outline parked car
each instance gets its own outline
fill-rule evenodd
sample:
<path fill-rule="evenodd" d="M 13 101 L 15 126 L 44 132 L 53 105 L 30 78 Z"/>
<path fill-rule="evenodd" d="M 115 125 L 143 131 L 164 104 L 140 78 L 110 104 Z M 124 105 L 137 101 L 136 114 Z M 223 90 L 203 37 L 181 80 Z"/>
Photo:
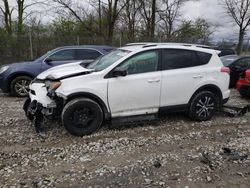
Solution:
<path fill-rule="evenodd" d="M 243 73 L 241 77 L 242 78 L 238 80 L 237 85 L 237 89 L 240 93 L 242 96 L 246 96 L 250 97 L 250 69 L 249 69 Z"/>
<path fill-rule="evenodd" d="M 218 53 L 219 57 L 230 55 L 235 55 L 236 54 L 235 50 L 228 48 L 214 48 L 219 51 L 220 51 L 219 55 Z"/>
<path fill-rule="evenodd" d="M 85 63 L 92 61 L 98 57 L 109 52 L 115 48 L 109 46 L 89 45 L 83 46 L 68 46 L 60 47 L 48 52 L 44 55 L 34 61 L 26 62 L 15 63 L 3 66 L 0 70 L 0 88 L 3 92 L 8 93 L 14 96 L 23 97 L 28 95 L 28 87 L 32 79 L 42 72 L 52 67 L 67 63 L 75 62 L 77 60 L 86 60 Z"/>
<path fill-rule="evenodd" d="M 240 75 L 248 69 L 250 68 L 250 56 L 243 56 L 231 55 L 229 56 L 225 56 L 221 57 L 221 62 L 222 60 L 223 65 L 230 68 L 230 83 L 229 87 L 231 88 L 235 88 L 236 86 L 236 84 L 240 77 Z"/>
<path fill-rule="evenodd" d="M 187 111 L 189 115 L 193 120 L 202 121 L 210 120 L 217 109 L 228 100 L 230 93 L 228 88 L 229 82 L 229 68 L 224 67 L 215 50 L 208 49 L 191 46 L 175 45 L 154 44 L 152 45 L 137 45 L 123 47 L 97 59 L 85 68 L 78 63 L 60 66 L 50 69 L 42 73 L 31 83 L 30 88 L 29 99 L 25 102 L 24 109 L 28 118 L 32 119 L 35 116 L 37 120 L 44 116 L 56 119 L 60 119 L 67 130 L 74 135 L 81 136 L 90 134 L 97 130 L 105 120 L 112 120 L 112 123 L 151 119 L 155 118 L 158 113 L 164 111 Z"/>

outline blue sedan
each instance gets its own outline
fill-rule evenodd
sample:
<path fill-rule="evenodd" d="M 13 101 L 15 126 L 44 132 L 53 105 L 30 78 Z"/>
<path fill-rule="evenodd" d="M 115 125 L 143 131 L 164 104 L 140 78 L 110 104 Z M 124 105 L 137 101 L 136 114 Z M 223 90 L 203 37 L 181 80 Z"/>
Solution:
<path fill-rule="evenodd" d="M 89 45 L 85 45 L 83 46 L 70 46 L 60 47 L 48 52 L 44 55 L 34 61 L 26 62 L 15 63 L 3 66 L 0 69 L 0 89 L 5 93 L 9 93 L 13 96 L 23 97 L 27 96 L 28 92 L 28 87 L 32 79 L 34 79 L 37 75 L 46 70 L 52 67 L 63 64 L 68 63 L 74 62 L 77 60 L 87 60 L 84 62 L 89 62 L 95 59 L 100 56 L 105 54 L 114 49 L 114 48 L 109 46 Z"/>

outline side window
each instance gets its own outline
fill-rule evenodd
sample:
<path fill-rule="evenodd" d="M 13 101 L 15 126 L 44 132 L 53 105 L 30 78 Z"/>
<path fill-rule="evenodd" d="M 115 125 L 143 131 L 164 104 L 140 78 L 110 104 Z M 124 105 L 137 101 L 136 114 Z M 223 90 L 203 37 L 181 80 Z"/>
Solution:
<path fill-rule="evenodd" d="M 239 60 L 238 64 L 236 64 L 243 68 L 249 68 L 250 66 L 250 58 L 245 58 L 240 60 Z"/>
<path fill-rule="evenodd" d="M 93 60 L 102 55 L 102 54 L 95 50 L 87 49 L 77 49 L 76 52 L 76 59 L 79 60 Z"/>
<path fill-rule="evenodd" d="M 144 52 L 137 54 L 124 62 L 120 65 L 117 67 L 121 70 L 127 70 L 128 75 L 142 73 L 152 72 L 157 71 L 158 65 L 158 59 L 159 54 L 158 51 L 148 51 Z"/>
<path fill-rule="evenodd" d="M 193 60 L 195 55 L 193 52 L 193 51 L 186 50 L 172 49 L 164 49 L 162 55 L 162 62 L 163 70 L 169 70 L 174 69 L 185 68 L 194 66 L 194 62 Z"/>
<path fill-rule="evenodd" d="M 75 58 L 75 51 L 74 49 L 71 49 L 67 50 L 62 50 L 55 53 L 48 57 L 50 59 L 53 61 L 61 61 L 70 60 L 74 60 Z"/>
<path fill-rule="evenodd" d="M 175 69 L 186 68 L 190 67 L 203 65 L 207 64 L 210 60 L 212 56 L 213 55 L 203 52 L 199 52 L 190 50 L 174 49 L 165 49 L 164 51 L 163 49 L 162 58 L 163 70 L 168 70 Z"/>

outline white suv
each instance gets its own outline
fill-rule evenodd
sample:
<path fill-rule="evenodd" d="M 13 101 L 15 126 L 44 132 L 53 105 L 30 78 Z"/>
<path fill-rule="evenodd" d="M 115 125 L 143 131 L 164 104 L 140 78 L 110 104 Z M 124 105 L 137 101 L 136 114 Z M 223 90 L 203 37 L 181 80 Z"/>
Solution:
<path fill-rule="evenodd" d="M 31 83 L 29 97 L 24 106 L 26 115 L 30 118 L 42 119 L 41 116 L 45 117 L 60 118 L 64 126 L 70 133 L 80 136 L 90 134 L 97 130 L 105 120 L 112 120 L 112 122 L 121 122 L 150 119 L 155 115 L 162 111 L 186 111 L 192 119 L 199 121 L 209 120 L 220 106 L 228 100 L 230 94 L 229 85 L 229 69 L 224 67 L 218 56 L 218 51 L 197 47 L 193 45 L 171 44 L 154 44 L 142 45 L 131 45 L 120 48 L 109 53 L 97 59 L 85 68 L 80 62 L 72 64 L 59 66 L 48 70 L 42 73 Z"/>

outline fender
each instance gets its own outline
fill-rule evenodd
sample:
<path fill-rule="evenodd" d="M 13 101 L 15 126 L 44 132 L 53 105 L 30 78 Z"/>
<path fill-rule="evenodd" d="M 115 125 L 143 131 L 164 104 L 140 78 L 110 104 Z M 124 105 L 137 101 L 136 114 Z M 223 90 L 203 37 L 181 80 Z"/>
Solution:
<path fill-rule="evenodd" d="M 209 85 L 205 85 L 197 89 L 190 99 L 188 103 L 189 105 L 195 95 L 199 92 L 205 90 L 211 91 L 215 93 L 219 94 L 220 104 L 221 102 L 220 106 L 222 104 L 222 100 L 223 100 L 221 91 L 218 86 L 211 84 L 207 84 Z"/>
<path fill-rule="evenodd" d="M 81 97 L 83 97 L 91 99 L 98 103 L 101 107 L 103 111 L 105 119 L 106 120 L 110 120 L 111 118 L 111 114 L 108 110 L 107 106 L 106 105 L 101 98 L 91 93 L 85 92 L 76 92 L 78 93 L 69 94 L 71 95 L 67 96 L 66 103 L 73 99 Z"/>

